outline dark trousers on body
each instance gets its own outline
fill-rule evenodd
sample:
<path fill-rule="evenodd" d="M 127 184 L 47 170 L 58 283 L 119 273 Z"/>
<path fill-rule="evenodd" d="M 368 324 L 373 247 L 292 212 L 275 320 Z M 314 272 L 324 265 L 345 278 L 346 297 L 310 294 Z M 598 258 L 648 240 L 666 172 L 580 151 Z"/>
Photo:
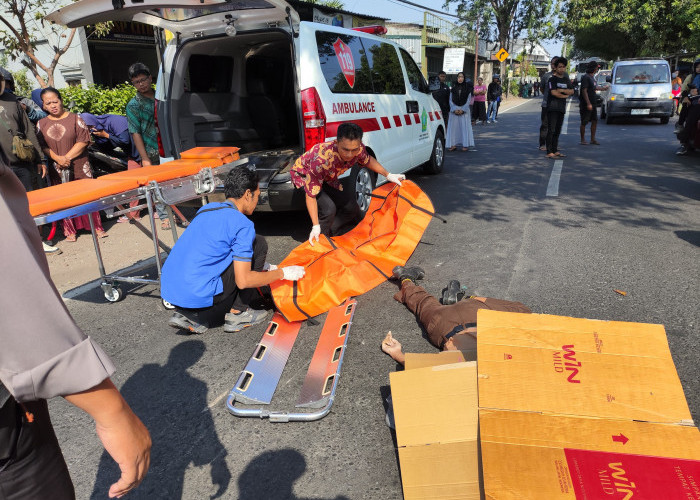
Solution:
<path fill-rule="evenodd" d="M 34 185 L 36 176 L 35 171 L 37 167 L 18 167 L 12 166 L 11 169 L 18 178 L 24 187 L 27 192 L 31 191 L 35 189 L 35 185 Z"/>
<path fill-rule="evenodd" d="M 349 189 L 340 191 L 324 183 L 321 191 L 317 198 L 319 223 L 321 227 L 321 233 L 328 236 L 335 236 L 344 234 L 356 226 L 362 220 L 361 212 L 354 193 Z"/>
<path fill-rule="evenodd" d="M 564 118 L 564 113 L 556 111 L 549 111 L 547 114 L 547 134 L 546 139 L 547 153 L 556 153 L 558 150 L 558 142 Z"/>
<path fill-rule="evenodd" d="M 487 117 L 486 116 L 486 103 L 483 101 L 474 101 L 474 115 L 472 115 L 472 119 L 481 120 L 479 121 L 485 122 Z"/>
<path fill-rule="evenodd" d="M 539 146 L 542 147 L 546 146 L 547 133 L 548 129 L 548 125 L 547 108 L 542 106 L 541 111 L 541 121 L 539 139 Z"/>
<path fill-rule="evenodd" d="M 476 324 L 478 309 L 485 309 L 524 313 L 528 313 L 532 311 L 521 303 L 491 298 L 486 298 L 484 302 L 476 299 L 466 299 L 450 305 L 442 305 L 437 299 L 419 286 L 409 282 L 405 282 L 394 296 L 395 300 L 404 304 L 410 311 L 414 313 L 421 324 L 425 328 L 429 341 L 435 346 L 441 349 L 446 339 L 444 337 L 455 330 L 460 331 Z"/>
<path fill-rule="evenodd" d="M 208 327 L 214 327 L 223 324 L 226 314 L 233 308 L 240 311 L 245 311 L 254 299 L 261 296 L 259 289 L 239 289 L 235 283 L 234 264 L 233 261 L 221 275 L 223 286 L 223 291 L 213 297 L 213 305 L 207 308 L 195 309 L 186 309 L 175 306 L 177 311 L 199 323 Z M 266 259 L 268 248 L 267 242 L 263 236 L 257 235 L 254 241 L 251 267 L 253 271 L 262 272 Z"/>
<path fill-rule="evenodd" d="M 2 418 L 4 426 L 9 423 L 5 417 L 15 417 L 14 428 L 10 434 L 11 457 L 0 460 L 0 500 L 75 500 L 75 494 L 73 485 L 50 420 L 47 403 L 43 400 L 25 403 L 23 408 L 11 398 L 0 411 L 8 413 Z M 7 437 L 7 427 L 0 429 L 0 435 Z M 24 409 L 33 416 L 32 422 L 29 422 Z M 0 443 L 1 447 L 9 443 Z"/>

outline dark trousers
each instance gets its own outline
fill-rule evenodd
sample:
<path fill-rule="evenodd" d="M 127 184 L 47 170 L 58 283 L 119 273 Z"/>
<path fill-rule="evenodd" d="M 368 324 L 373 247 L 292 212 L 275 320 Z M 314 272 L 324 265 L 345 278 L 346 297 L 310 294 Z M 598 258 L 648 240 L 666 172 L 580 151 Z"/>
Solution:
<path fill-rule="evenodd" d="M 420 323 L 425 329 L 429 340 L 434 346 L 441 348 L 446 340 L 445 336 L 455 330 L 462 330 L 476 324 L 478 309 L 486 309 L 530 314 L 531 310 L 519 302 L 490 298 L 486 298 L 485 302 L 475 299 L 466 299 L 450 305 L 443 305 L 433 296 L 428 293 L 421 287 L 406 281 L 394 296 L 395 300 L 404 304 L 409 310 L 415 314 Z"/>
<path fill-rule="evenodd" d="M 356 226 L 362 219 L 360 209 L 352 189 L 343 190 L 343 191 L 336 189 L 324 183 L 321 192 L 317 197 L 319 223 L 321 227 L 321 233 L 328 236 L 335 236 L 344 234 Z"/>
<path fill-rule="evenodd" d="M 213 297 L 213 305 L 206 308 L 196 309 L 184 309 L 176 306 L 176 310 L 195 321 L 208 327 L 214 327 L 223 324 L 226 314 L 233 308 L 244 312 L 256 297 L 260 296 L 258 289 L 239 289 L 235 283 L 234 265 L 233 261 L 221 275 L 223 286 L 223 291 Z M 264 237 L 257 234 L 253 244 L 253 255 L 251 266 L 253 271 L 262 272 L 268 251 L 268 246 Z"/>
<path fill-rule="evenodd" d="M 33 422 L 28 422 L 23 408 L 11 400 L 5 405 L 11 405 L 11 410 L 17 414 L 17 432 L 15 436 L 14 454 L 10 459 L 0 460 L 0 500 L 75 500 L 75 495 L 73 485 L 50 420 L 47 403 L 43 400 L 25 403 L 25 407 L 33 416 Z"/>
<path fill-rule="evenodd" d="M 686 112 L 684 128 L 678 135 L 680 142 L 688 146 L 692 146 L 691 142 L 697 132 L 697 124 L 700 119 L 700 103 L 690 106 L 685 106 Z M 694 143 L 698 143 L 697 138 L 696 137 Z"/>
<path fill-rule="evenodd" d="M 548 127 L 547 108 L 542 106 L 541 111 L 541 121 L 539 139 L 539 146 L 541 147 L 546 146 L 546 142 Z"/>
<path fill-rule="evenodd" d="M 474 114 L 471 118 L 485 122 L 486 120 L 486 103 L 482 101 L 474 101 Z"/>
<path fill-rule="evenodd" d="M 564 113 L 556 111 L 549 111 L 547 114 L 547 123 L 548 121 L 546 139 L 547 153 L 556 153 L 558 150 L 558 142 L 564 118 Z"/>
<path fill-rule="evenodd" d="M 12 166 L 11 168 L 13 172 L 18 178 L 24 187 L 27 192 L 32 191 L 35 187 L 35 180 L 36 176 L 35 171 L 36 167 L 20 167 Z"/>

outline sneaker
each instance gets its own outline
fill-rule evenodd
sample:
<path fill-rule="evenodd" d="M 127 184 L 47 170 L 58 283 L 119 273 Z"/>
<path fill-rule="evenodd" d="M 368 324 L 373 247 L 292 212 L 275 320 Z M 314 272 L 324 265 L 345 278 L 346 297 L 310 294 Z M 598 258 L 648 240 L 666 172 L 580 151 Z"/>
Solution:
<path fill-rule="evenodd" d="M 678 155 L 687 155 L 688 153 L 688 148 L 684 145 L 682 145 L 676 152 L 675 154 Z"/>
<path fill-rule="evenodd" d="M 462 292 L 462 288 L 460 282 L 456 280 L 451 280 L 443 291 L 442 298 L 442 305 L 448 305 L 455 304 L 464 297 L 464 292 Z"/>
<path fill-rule="evenodd" d="M 245 311 L 237 314 L 232 313 L 228 313 L 225 315 L 224 332 L 228 332 L 230 333 L 237 332 L 245 328 L 264 322 L 268 315 L 268 310 L 258 310 L 249 308 Z"/>
<path fill-rule="evenodd" d="M 499 122 L 495 119 L 494 118 L 493 123 L 497 123 Z"/>
<path fill-rule="evenodd" d="M 397 266 L 392 269 L 392 274 L 394 278 L 402 282 L 407 279 L 414 283 L 418 280 L 423 279 L 425 273 L 423 269 L 417 266 L 411 267 Z"/>
<path fill-rule="evenodd" d="M 198 323 L 188 318 L 182 314 L 178 312 L 174 312 L 167 324 L 172 327 L 188 331 L 192 333 L 202 334 L 208 331 L 208 327 Z"/>
<path fill-rule="evenodd" d="M 42 244 L 44 252 L 49 254 L 53 254 L 57 255 L 62 253 L 61 249 L 57 247 L 53 246 L 50 245 L 43 241 L 42 240 Z"/>

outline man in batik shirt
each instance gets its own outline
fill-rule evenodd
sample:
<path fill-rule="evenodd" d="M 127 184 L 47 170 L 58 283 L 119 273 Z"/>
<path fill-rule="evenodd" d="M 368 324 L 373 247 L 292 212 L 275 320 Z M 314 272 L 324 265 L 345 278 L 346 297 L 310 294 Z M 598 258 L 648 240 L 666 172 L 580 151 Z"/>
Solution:
<path fill-rule="evenodd" d="M 313 226 L 308 239 L 312 247 L 322 233 L 327 236 L 343 234 L 353 228 L 361 219 L 361 212 L 354 193 L 345 193 L 338 177 L 356 164 L 361 168 L 365 167 L 399 185 L 406 177 L 401 174 L 390 173 L 374 158 L 368 154 L 362 142 L 363 131 L 357 124 L 349 122 L 340 125 L 337 130 L 336 140 L 319 144 L 313 147 L 297 160 L 291 170 L 291 180 L 296 187 L 305 189 L 306 204 Z"/>

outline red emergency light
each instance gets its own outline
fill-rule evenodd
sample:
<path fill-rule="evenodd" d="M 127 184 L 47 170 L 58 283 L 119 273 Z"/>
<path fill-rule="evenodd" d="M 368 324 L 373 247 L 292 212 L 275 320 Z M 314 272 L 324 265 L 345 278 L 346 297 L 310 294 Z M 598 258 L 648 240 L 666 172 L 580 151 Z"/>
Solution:
<path fill-rule="evenodd" d="M 383 35 L 387 33 L 386 27 L 379 25 L 372 25 L 370 26 L 353 27 L 352 30 L 358 31 L 370 34 L 377 35 Z"/>

